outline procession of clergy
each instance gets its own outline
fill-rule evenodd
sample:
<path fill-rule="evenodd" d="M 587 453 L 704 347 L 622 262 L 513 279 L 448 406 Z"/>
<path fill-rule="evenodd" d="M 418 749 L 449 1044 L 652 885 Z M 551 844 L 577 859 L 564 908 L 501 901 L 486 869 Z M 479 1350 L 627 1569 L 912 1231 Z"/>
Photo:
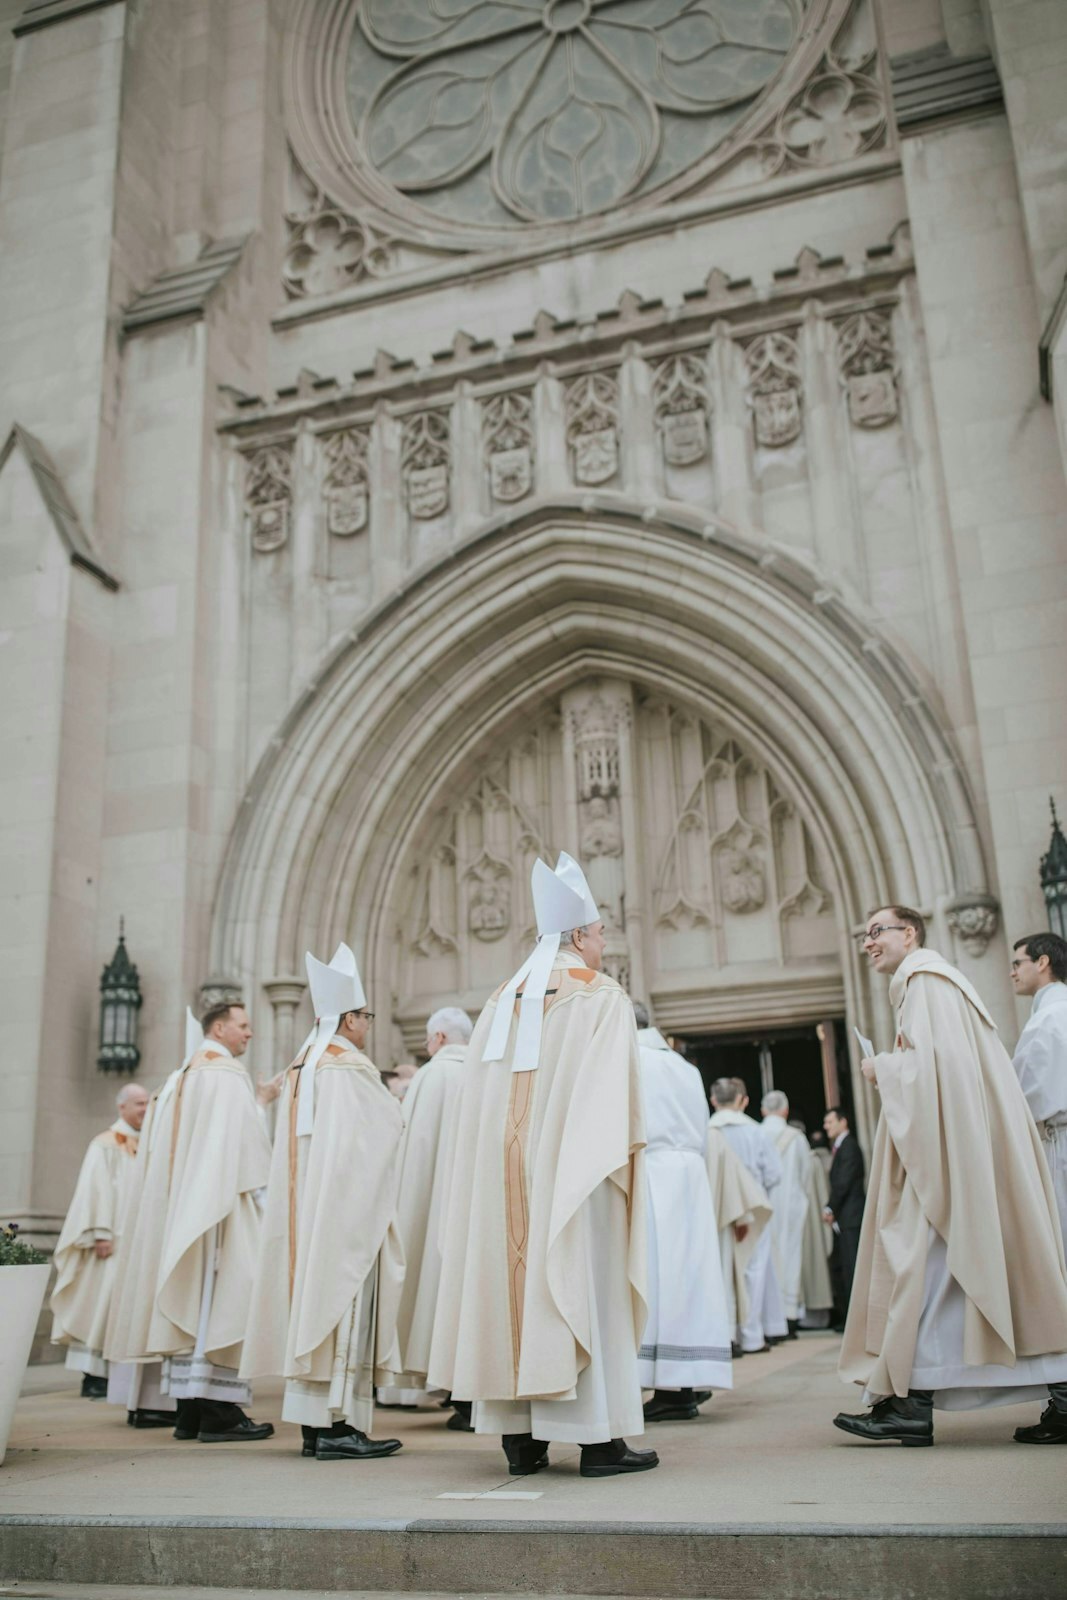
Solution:
<path fill-rule="evenodd" d="M 652 1422 L 694 1419 L 714 1390 L 731 1388 L 733 1359 L 830 1319 L 826 1176 L 779 1092 L 764 1098 L 762 1125 L 747 1116 L 740 1080 L 719 1079 L 709 1109 L 700 1077 L 602 968 L 604 928 L 579 864 L 563 854 L 554 870 L 538 860 L 531 881 L 539 938 L 525 963 L 489 1000 L 476 1024 L 454 1007 L 429 1018 L 425 1064 L 400 1102 L 364 1052 L 372 1018 L 352 950 L 342 943 L 328 964 L 306 957 L 316 1023 L 293 1065 L 256 1091 L 240 1060 L 252 1033 L 243 1007 L 219 1005 L 191 1025 L 185 1060 L 150 1100 L 137 1084 L 121 1091 L 118 1122 L 91 1143 L 55 1256 L 54 1333 L 88 1393 L 122 1405 L 131 1426 L 172 1428 L 177 1441 L 261 1441 L 275 1430 L 247 1415 L 253 1379 L 283 1378 L 282 1422 L 300 1425 L 303 1455 L 320 1461 L 373 1459 L 400 1450 L 400 1440 L 373 1437 L 374 1404 L 443 1403 L 450 1429 L 499 1435 L 512 1474 L 547 1468 L 552 1443 L 578 1446 L 583 1477 L 653 1469 L 658 1455 L 627 1443 Z M 1017 991 L 1035 999 L 1013 1063 L 968 979 L 928 948 L 920 914 L 890 905 L 869 916 L 862 946 L 874 970 L 888 977 L 898 1025 L 894 1049 L 862 1062 L 882 1101 L 841 1357 L 841 1376 L 861 1387 L 868 1410 L 833 1420 L 860 1438 L 933 1444 L 932 1410 L 1042 1398 L 1041 1421 L 1014 1434 L 1021 1443 L 1067 1443 L 1067 946 L 1051 934 L 1020 940 L 1011 967 Z M 276 1100 L 272 1152 L 265 1102 Z"/>

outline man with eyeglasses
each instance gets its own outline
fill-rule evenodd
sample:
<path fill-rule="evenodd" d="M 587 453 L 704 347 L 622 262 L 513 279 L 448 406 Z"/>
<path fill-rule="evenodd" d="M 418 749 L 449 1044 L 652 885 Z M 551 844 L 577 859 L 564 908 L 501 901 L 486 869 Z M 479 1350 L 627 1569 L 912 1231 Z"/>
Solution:
<path fill-rule="evenodd" d="M 859 1254 L 840 1361 L 841 1377 L 863 1386 L 871 1411 L 835 1417 L 835 1426 L 863 1439 L 917 1446 L 934 1444 L 932 1408 L 963 1409 L 1042 1397 L 1049 1384 L 1067 1383 L 1067 1278 L 1051 1181 L 1025 1097 L 987 1010 L 965 976 L 925 945 L 925 919 L 907 906 L 889 905 L 870 914 L 861 944 L 873 970 L 888 977 L 897 1022 L 894 1049 L 862 1061 L 862 1073 L 878 1089 L 881 1105 Z"/>
<path fill-rule="evenodd" d="M 1032 1013 L 1018 1040 L 1013 1063 L 1040 1134 L 1051 1174 L 1062 1231 L 1067 1241 L 1067 941 L 1052 932 L 1043 932 L 1018 940 L 1012 949 L 1011 976 L 1016 995 L 1033 998 Z M 1067 1443 L 1067 1384 L 1051 1385 L 1050 1401 L 1038 1423 L 1015 1430 L 1015 1442 L 1030 1444 Z"/>

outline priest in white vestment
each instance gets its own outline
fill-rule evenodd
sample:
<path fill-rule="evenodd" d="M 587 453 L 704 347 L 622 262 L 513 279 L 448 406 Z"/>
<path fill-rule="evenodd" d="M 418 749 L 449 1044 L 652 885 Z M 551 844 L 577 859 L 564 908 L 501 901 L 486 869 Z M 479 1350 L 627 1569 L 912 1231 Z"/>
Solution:
<path fill-rule="evenodd" d="M 1063 1239 L 1067 1243 L 1067 941 L 1050 932 L 1043 932 L 1015 942 L 1010 970 L 1016 994 L 1032 998 L 1032 1012 L 1018 1040 L 1013 1063 L 1039 1132 L 1050 1169 Z M 1024 1444 L 1067 1443 L 1067 1384 L 1050 1385 L 1050 1403 L 1038 1424 L 1015 1430 L 1015 1440 Z"/>
<path fill-rule="evenodd" d="M 716 1218 L 706 1162 L 709 1110 L 699 1070 L 670 1047 L 658 1029 L 651 1026 L 647 1006 L 635 1001 L 646 1133 L 646 1167 L 648 1198 L 648 1313 L 639 1354 L 641 1387 L 655 1391 L 644 1407 L 645 1421 L 693 1420 L 713 1389 L 732 1389 L 731 1328 Z"/>
<path fill-rule="evenodd" d="M 441 1269 L 443 1215 L 448 1185 L 447 1126 L 456 1106 L 466 1052 L 472 1031 L 472 1021 L 463 1009 L 451 1005 L 434 1011 L 426 1023 L 426 1063 L 419 1069 L 401 1102 L 405 1128 L 401 1149 L 396 1224 L 403 1250 L 405 1272 L 398 1313 L 397 1334 L 402 1370 L 393 1383 L 379 1391 L 379 1402 L 414 1407 L 430 1398 L 427 1376 Z M 456 1400 L 446 1426 L 453 1431 L 473 1431 L 470 1403 Z"/>
<path fill-rule="evenodd" d="M 1067 1275 L 1051 1176 L 1022 1089 L 988 1012 L 968 980 L 934 951 L 925 948 L 925 920 L 911 908 L 891 904 L 871 914 L 862 943 L 873 969 L 890 977 L 890 998 L 896 1010 L 896 1047 L 862 1062 L 863 1074 L 876 1085 L 881 1103 L 856 1270 L 840 1360 L 841 1377 L 862 1386 L 872 1411 L 833 1419 L 842 1430 L 870 1441 L 933 1444 L 933 1408 L 964 1409 L 1042 1397 L 1049 1385 L 1067 1383 Z"/>
<path fill-rule="evenodd" d="M 747 1100 L 743 1084 L 737 1078 L 720 1078 L 712 1085 L 711 1100 L 714 1108 L 710 1126 L 719 1131 L 762 1189 L 769 1210 L 773 1213 L 778 1203 L 777 1193 L 782 1177 L 782 1163 L 773 1140 L 761 1125 L 743 1113 Z M 761 1353 L 787 1336 L 787 1327 L 773 1257 L 773 1214 L 770 1227 L 762 1231 L 745 1264 L 745 1308 L 740 1308 L 734 1338 L 737 1354 Z"/>
<path fill-rule="evenodd" d="M 748 1264 L 771 1220 L 772 1211 L 763 1188 L 732 1149 L 721 1127 L 710 1120 L 707 1131 L 705 1161 L 719 1234 L 720 1256 L 727 1307 L 727 1324 L 733 1341 L 737 1328 L 748 1321 L 748 1297 L 746 1278 Z M 731 1353 L 735 1360 L 742 1352 L 736 1344 Z"/>
<path fill-rule="evenodd" d="M 638 1049 L 632 1005 L 622 988 L 602 971 L 605 929 L 578 863 L 564 853 L 554 871 L 537 861 L 531 879 L 539 942 L 523 966 L 487 1003 L 475 1028 L 464 1068 L 452 1139 L 452 1173 L 429 1380 L 472 1404 L 476 1432 L 501 1434 L 511 1473 L 524 1474 L 548 1465 L 547 1445 L 553 1441 L 582 1446 L 580 1472 L 590 1478 L 646 1470 L 659 1464 L 655 1452 L 634 1451 L 623 1437 L 644 1431 L 637 1353 L 646 1316 L 646 1195 Z"/>
<path fill-rule="evenodd" d="M 271 1149 L 260 1120 L 251 1081 L 239 1061 L 251 1037 L 251 1026 L 241 1004 L 220 1004 L 203 1016 L 204 1044 L 162 1091 L 150 1133 L 151 1152 L 128 1240 L 129 1253 L 115 1317 L 109 1329 L 109 1356 L 119 1361 L 162 1362 L 161 1390 L 178 1404 L 175 1438 L 211 1443 L 257 1441 L 273 1434 L 272 1424 L 256 1424 L 242 1409 L 251 1399 L 250 1386 L 237 1375 L 259 1240 L 260 1212 L 257 1196 L 267 1182 Z"/>
<path fill-rule="evenodd" d="M 829 1264 L 833 1243 L 833 1231 L 823 1216 L 829 1205 L 829 1181 L 827 1167 L 816 1148 L 809 1146 L 809 1181 L 808 1206 L 804 1230 L 802 1256 L 801 1297 L 804 1306 L 801 1327 L 805 1329 L 822 1329 L 830 1326 L 833 1307 L 833 1291 Z"/>
<path fill-rule="evenodd" d="M 66 1347 L 65 1367 L 82 1373 L 81 1396 L 92 1400 L 107 1397 L 107 1364 L 104 1354 L 106 1328 L 115 1279 L 116 1253 L 128 1191 L 132 1185 L 139 1137 L 149 1098 L 143 1086 L 130 1082 L 121 1089 L 116 1099 L 117 1121 L 91 1141 L 81 1167 L 75 1191 L 54 1252 L 56 1279 L 50 1302 L 53 1317 L 52 1342 Z"/>
<path fill-rule="evenodd" d="M 242 1377 L 281 1376 L 285 1381 L 282 1420 L 302 1426 L 302 1455 L 322 1461 L 361 1460 L 391 1455 L 401 1448 L 400 1440 L 372 1440 L 375 1382 L 397 1371 L 396 1312 L 404 1262 L 393 1223 L 403 1119 L 400 1107 L 364 1050 L 372 1020 L 353 951 L 341 943 L 328 965 L 307 954 L 306 963 L 317 1024 L 288 1072 L 280 1098 L 260 1251 L 250 1300 L 241 1371 Z"/>
<path fill-rule="evenodd" d="M 763 1128 L 775 1145 L 782 1165 L 782 1177 L 775 1193 L 771 1229 L 773 1258 L 789 1335 L 794 1338 L 805 1311 L 802 1290 L 804 1236 L 811 1190 L 811 1150 L 803 1132 L 789 1125 L 789 1101 L 781 1090 L 770 1090 L 762 1099 Z"/>

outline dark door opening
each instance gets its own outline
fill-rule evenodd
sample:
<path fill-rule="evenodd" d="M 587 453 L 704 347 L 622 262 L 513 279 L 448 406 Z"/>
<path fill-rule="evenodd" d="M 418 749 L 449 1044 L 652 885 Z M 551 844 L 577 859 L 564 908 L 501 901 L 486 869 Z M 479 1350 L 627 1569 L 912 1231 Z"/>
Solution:
<path fill-rule="evenodd" d="M 742 1078 L 750 1099 L 748 1114 L 759 1120 L 761 1096 L 772 1088 L 782 1090 L 789 1098 L 791 1119 L 802 1121 L 808 1133 L 821 1128 L 824 1111 L 835 1098 L 852 1116 L 851 1095 L 843 1019 L 828 1019 L 822 1023 L 779 1029 L 757 1029 L 713 1035 L 675 1035 L 675 1045 L 699 1068 L 707 1093 L 715 1079 L 724 1076 Z"/>

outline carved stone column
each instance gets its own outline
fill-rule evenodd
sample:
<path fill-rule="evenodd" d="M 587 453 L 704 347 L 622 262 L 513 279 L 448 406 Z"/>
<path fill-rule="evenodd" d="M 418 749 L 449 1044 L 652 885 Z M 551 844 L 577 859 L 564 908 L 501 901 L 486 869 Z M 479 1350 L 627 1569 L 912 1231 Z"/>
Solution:
<path fill-rule="evenodd" d="M 625 348 L 620 377 L 620 413 L 623 454 L 623 480 L 627 492 L 643 503 L 654 500 L 661 492 L 657 463 L 658 451 L 652 396 L 652 374 L 636 345 L 628 344 Z"/>
<path fill-rule="evenodd" d="M 542 496 L 565 492 L 570 486 L 564 415 L 563 386 L 546 365 L 541 371 L 536 382 L 534 392 L 536 483 L 537 493 Z"/>
<path fill-rule="evenodd" d="M 577 853 L 606 926 L 605 969 L 630 990 L 637 976 L 644 983 L 643 950 L 640 937 L 642 900 L 637 865 L 638 842 L 631 739 L 633 712 L 632 686 L 621 679 L 588 679 L 563 694 L 561 701 L 568 778 L 572 782 L 577 820 Z"/>
<path fill-rule="evenodd" d="M 469 382 L 458 383 L 452 418 L 452 460 L 451 489 L 453 516 L 453 538 L 456 543 L 478 527 L 483 513 L 483 467 L 480 411 Z"/>
<path fill-rule="evenodd" d="M 263 987 L 270 1001 L 273 1012 L 273 1039 L 275 1058 L 275 1072 L 290 1064 L 294 1058 L 296 1050 L 295 1037 L 295 1025 L 296 1013 L 307 987 L 306 981 L 296 976 L 280 976 L 264 982 Z"/>
<path fill-rule="evenodd" d="M 758 524 L 757 505 L 752 458 L 751 417 L 745 402 L 744 357 L 731 336 L 729 325 L 721 320 L 714 325 L 708 372 L 711 407 L 712 463 L 717 509 L 721 516 L 743 531 L 752 531 Z"/>
<path fill-rule="evenodd" d="M 383 404 L 379 409 L 371 431 L 369 478 L 372 488 L 372 507 L 370 519 L 370 543 L 374 596 L 378 598 L 392 590 L 401 582 L 407 566 L 407 513 L 403 500 L 400 465 L 400 425 Z"/>
<path fill-rule="evenodd" d="M 321 481 L 320 441 L 310 432 L 306 417 L 298 422 L 295 446 L 293 451 L 291 517 L 292 647 L 290 679 L 290 698 L 294 700 L 306 682 L 322 652 L 327 623 L 323 585 L 320 580 L 324 564 L 319 544 Z"/>

